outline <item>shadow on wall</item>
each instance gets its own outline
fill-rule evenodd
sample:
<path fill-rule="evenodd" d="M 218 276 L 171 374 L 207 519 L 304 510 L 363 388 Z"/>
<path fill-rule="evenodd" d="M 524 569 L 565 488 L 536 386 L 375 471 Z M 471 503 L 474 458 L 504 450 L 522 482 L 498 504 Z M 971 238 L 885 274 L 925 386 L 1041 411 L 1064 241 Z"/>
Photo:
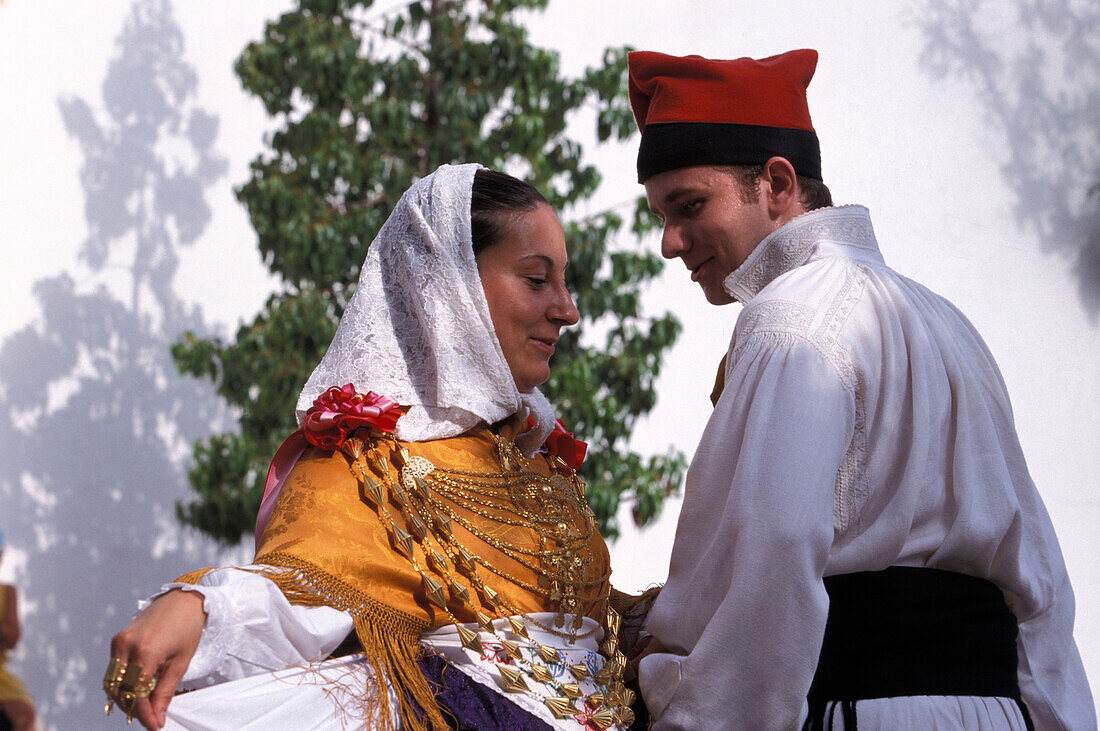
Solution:
<path fill-rule="evenodd" d="M 993 133 L 1005 134 L 1008 156 L 1000 170 L 1016 196 L 1016 220 L 1036 231 L 1045 249 L 1069 259 L 1082 304 L 1092 324 L 1100 323 L 1100 194 L 1088 194 L 1100 181 L 1100 4 L 1087 0 L 916 0 L 912 19 L 925 38 L 921 63 L 937 80 L 953 75 L 974 86 Z"/>
<path fill-rule="evenodd" d="M 211 220 L 203 191 L 224 175 L 228 164 L 213 150 L 219 120 L 195 106 L 196 75 L 183 60 L 182 37 L 167 0 L 136 0 L 118 40 L 118 53 L 104 77 L 102 109 L 95 109 L 82 98 L 59 101 L 66 129 L 79 143 L 84 155 L 82 174 L 89 238 L 81 245 L 81 259 L 89 270 L 40 280 L 33 289 L 42 317 L 0 343 L 0 503 L 9 544 L 27 553 L 16 577 L 25 607 L 25 631 L 16 662 L 48 725 L 60 728 L 104 728 L 100 687 L 110 636 L 128 621 L 137 600 L 177 574 L 218 560 L 213 546 L 177 526 L 173 503 L 187 493 L 186 466 L 192 441 L 233 425 L 209 383 L 180 378 L 168 352 L 169 343 L 183 330 L 209 331 L 199 310 L 184 305 L 173 290 L 179 248 L 193 243 Z M 110 279 L 117 287 L 76 285 Z"/>

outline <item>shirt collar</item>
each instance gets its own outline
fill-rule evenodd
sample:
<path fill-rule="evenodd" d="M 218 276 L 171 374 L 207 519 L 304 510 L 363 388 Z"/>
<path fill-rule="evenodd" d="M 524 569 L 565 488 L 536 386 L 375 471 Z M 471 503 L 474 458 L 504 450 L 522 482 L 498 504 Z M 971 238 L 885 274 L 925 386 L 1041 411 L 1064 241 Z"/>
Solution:
<path fill-rule="evenodd" d="M 777 277 L 806 263 L 814 253 L 825 245 L 837 254 L 882 261 L 867 209 L 857 204 L 818 209 L 794 218 L 763 239 L 744 262 L 723 281 L 727 293 L 742 304 L 746 303 Z"/>

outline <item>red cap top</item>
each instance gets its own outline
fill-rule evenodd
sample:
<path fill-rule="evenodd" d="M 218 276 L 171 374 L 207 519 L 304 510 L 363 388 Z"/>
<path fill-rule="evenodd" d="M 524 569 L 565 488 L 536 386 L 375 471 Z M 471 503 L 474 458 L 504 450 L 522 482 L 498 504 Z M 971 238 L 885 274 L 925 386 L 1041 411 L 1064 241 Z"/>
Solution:
<path fill-rule="evenodd" d="M 752 127 L 750 160 L 734 161 L 740 164 L 760 164 L 768 159 L 755 159 L 766 152 L 787 157 L 783 149 L 771 149 L 770 135 L 762 153 L 757 133 L 772 134 L 760 128 L 802 131 L 813 135 L 813 147 L 816 140 L 807 104 L 806 91 L 815 71 L 818 57 L 816 50 L 800 49 L 763 59 L 712 60 L 697 56 L 678 57 L 656 52 L 640 51 L 630 53 L 628 59 L 628 87 L 631 106 L 646 148 L 647 129 L 652 125 L 692 125 L 692 136 L 704 125 L 747 125 Z M 660 160 L 639 161 L 639 170 L 651 174 L 662 171 L 651 167 L 667 165 L 672 160 L 666 151 L 660 151 Z M 714 141 L 723 147 L 738 140 L 729 138 L 730 128 L 726 126 Z M 795 135 L 799 142 L 794 156 L 809 154 L 813 151 L 805 148 L 805 136 Z M 729 151 L 722 150 L 712 164 L 728 163 Z M 661 130 L 662 142 L 672 142 L 673 129 Z M 689 164 L 702 164 L 696 158 L 700 152 L 697 148 L 685 161 Z M 819 162 L 816 176 L 820 177 Z"/>
<path fill-rule="evenodd" d="M 811 49 L 801 49 L 762 59 L 713 60 L 694 55 L 682 57 L 647 51 L 631 52 L 628 58 L 630 102 L 640 131 L 648 124 L 670 122 L 738 123 L 813 131 L 805 93 L 816 68 L 819 53 Z"/>

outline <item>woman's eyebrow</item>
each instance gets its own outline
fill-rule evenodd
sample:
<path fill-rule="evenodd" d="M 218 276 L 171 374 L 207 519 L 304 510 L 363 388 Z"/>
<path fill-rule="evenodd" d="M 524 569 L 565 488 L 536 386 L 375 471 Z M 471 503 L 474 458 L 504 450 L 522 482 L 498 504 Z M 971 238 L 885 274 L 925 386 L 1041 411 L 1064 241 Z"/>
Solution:
<path fill-rule="evenodd" d="M 554 260 L 549 256 L 542 254 L 533 253 L 522 256 L 519 260 L 521 262 L 525 262 L 532 259 L 536 259 L 544 263 L 548 268 L 552 269 L 556 266 Z"/>

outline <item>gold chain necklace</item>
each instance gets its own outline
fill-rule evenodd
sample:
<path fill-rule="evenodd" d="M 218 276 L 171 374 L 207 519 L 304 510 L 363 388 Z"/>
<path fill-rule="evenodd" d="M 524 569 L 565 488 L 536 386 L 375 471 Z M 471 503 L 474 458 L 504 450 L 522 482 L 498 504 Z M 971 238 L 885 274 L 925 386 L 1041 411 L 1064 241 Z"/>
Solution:
<path fill-rule="evenodd" d="M 559 460 L 562 471 L 549 477 L 533 471 L 515 444 L 494 436 L 502 471 L 486 473 L 440 468 L 421 457 L 413 457 L 392 437 L 373 434 L 368 443 L 352 437 L 342 447 L 363 494 L 376 508 L 397 552 L 406 558 L 420 577 L 428 600 L 453 622 L 463 646 L 485 656 L 478 633 L 465 626 L 447 605 L 455 600 L 472 610 L 481 630 L 496 637 L 512 661 L 522 661 L 520 644 L 502 637 L 493 625 L 494 618 L 506 620 L 512 633 L 530 642 L 544 663 L 564 662 L 555 648 L 532 641 L 525 623 L 573 642 L 597 632 L 601 625 L 578 636 L 585 610 L 606 602 L 608 590 L 586 598 L 584 590 L 605 584 L 611 572 L 595 577 L 587 576 L 591 557 L 587 547 L 595 529 L 595 520 L 584 496 L 583 483 Z M 544 665 L 530 665 L 529 676 L 555 689 L 557 696 L 546 696 L 528 687 L 519 668 L 497 664 L 503 686 L 507 692 L 529 692 L 538 696 L 557 719 L 582 713 L 600 728 L 633 723 L 633 693 L 620 682 L 627 661 L 616 645 L 620 616 L 608 606 L 605 639 L 599 648 L 607 659 L 602 669 L 593 676 L 585 664 L 567 666 L 577 682 L 556 682 Z M 567 613 L 574 618 L 567 632 L 552 628 L 519 610 L 485 583 L 478 570 L 479 564 L 509 582 L 557 604 L 556 628 L 564 627 Z M 518 579 L 459 542 L 451 528 L 455 522 L 475 537 L 536 574 L 540 587 Z M 493 523 L 531 529 L 538 537 L 539 549 L 530 549 L 490 534 L 447 504 L 447 500 Z M 400 477 L 391 477 L 390 460 L 377 449 L 386 441 Z M 577 683 L 589 677 L 599 690 L 585 696 Z M 403 519 L 402 526 L 389 514 L 393 506 Z M 413 544 L 418 544 L 424 560 L 420 561 Z M 573 704 L 583 697 L 583 710 Z M 578 531 L 572 528 L 579 521 L 583 527 Z"/>

